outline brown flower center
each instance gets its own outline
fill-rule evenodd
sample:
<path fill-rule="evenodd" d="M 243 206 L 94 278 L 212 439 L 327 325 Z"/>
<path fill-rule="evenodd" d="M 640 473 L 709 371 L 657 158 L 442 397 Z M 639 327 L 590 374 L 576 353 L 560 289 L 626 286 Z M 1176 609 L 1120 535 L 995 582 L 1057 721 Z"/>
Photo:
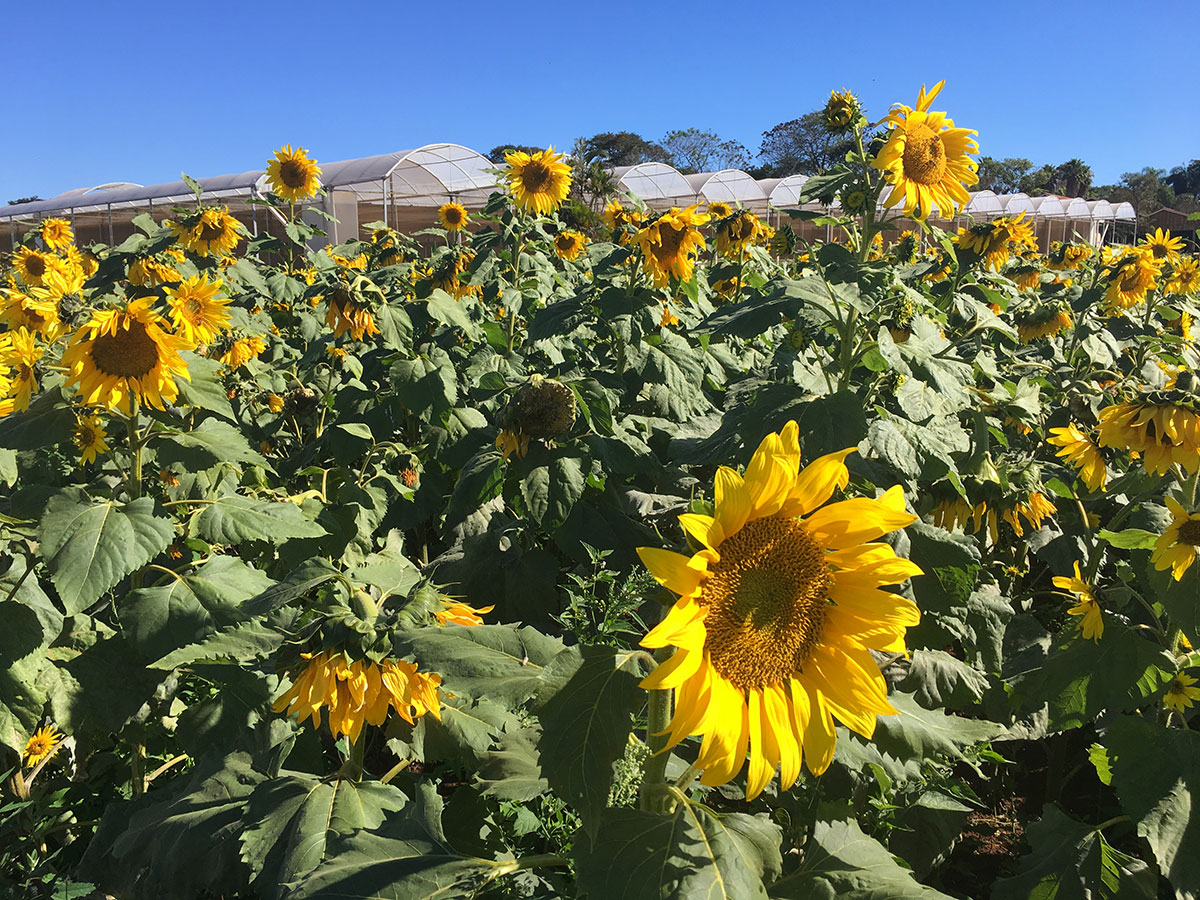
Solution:
<path fill-rule="evenodd" d="M 655 257 L 662 262 L 669 263 L 673 261 L 678 257 L 688 231 L 687 225 L 678 229 L 667 223 L 660 223 L 657 229 L 659 243 L 652 246 Z"/>
<path fill-rule="evenodd" d="M 548 166 L 540 161 L 532 160 L 523 167 L 520 174 L 520 179 L 525 191 L 529 193 L 540 193 L 547 190 L 553 178 L 553 174 Z"/>
<path fill-rule="evenodd" d="M 199 231 L 199 240 L 206 242 L 212 242 L 221 239 L 225 233 L 225 223 L 222 221 L 212 222 L 206 219 L 201 221 Z"/>
<path fill-rule="evenodd" d="M 299 159 L 288 159 L 281 162 L 279 169 L 280 181 L 287 187 L 291 189 L 300 189 L 306 186 L 309 171 L 308 167 Z"/>
<path fill-rule="evenodd" d="M 720 545 L 721 560 L 711 567 L 699 601 L 708 607 L 705 648 L 716 671 L 736 687 L 746 690 L 782 683 L 798 671 L 820 639 L 833 580 L 822 548 L 798 519 L 774 516 L 752 521 Z"/>
<path fill-rule="evenodd" d="M 24 265 L 27 272 L 32 278 L 41 278 L 45 274 L 47 266 L 44 258 L 39 255 L 34 254 L 26 257 Z"/>
<path fill-rule="evenodd" d="M 148 374 L 159 361 L 159 347 L 142 322 L 136 319 L 128 319 L 120 325 L 128 324 L 128 328 L 118 327 L 115 333 L 101 335 L 95 339 L 91 352 L 92 359 L 97 368 L 106 375 L 124 378 L 140 378 Z"/>
<path fill-rule="evenodd" d="M 1194 546 L 1200 546 L 1200 520 L 1194 519 L 1190 519 L 1180 524 L 1178 532 L 1178 542 Z"/>
<path fill-rule="evenodd" d="M 923 123 L 909 127 L 903 157 L 903 171 L 906 178 L 925 185 L 939 184 L 947 169 L 945 146 L 940 135 Z"/>

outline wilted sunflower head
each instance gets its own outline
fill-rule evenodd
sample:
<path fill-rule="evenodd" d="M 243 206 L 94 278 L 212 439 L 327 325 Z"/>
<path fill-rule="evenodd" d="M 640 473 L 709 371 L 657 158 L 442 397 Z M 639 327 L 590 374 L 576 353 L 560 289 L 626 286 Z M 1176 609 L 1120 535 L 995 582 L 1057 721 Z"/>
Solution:
<path fill-rule="evenodd" d="M 861 103 L 850 90 L 844 88 L 843 92 L 831 91 L 831 95 L 824 108 L 823 115 L 826 128 L 833 133 L 839 133 L 848 130 L 861 115 Z"/>
<path fill-rule="evenodd" d="M 781 227 L 776 230 L 769 240 L 769 250 L 775 257 L 784 257 L 789 256 L 794 252 L 797 241 L 795 232 L 788 223 L 784 223 Z"/>
<path fill-rule="evenodd" d="M 693 274 L 695 257 L 707 246 L 698 226 L 708 222 L 710 216 L 696 212 L 698 208 L 694 205 L 684 209 L 674 207 L 648 224 L 638 232 L 635 238 L 641 247 L 644 265 L 657 287 L 664 287 L 668 285 L 672 276 L 682 282 L 688 282 Z"/>
<path fill-rule="evenodd" d="M 504 176 L 509 185 L 510 191 L 517 206 L 540 215 L 546 215 L 552 212 L 566 199 L 571 183 L 570 166 L 563 162 L 565 154 L 556 153 L 552 146 L 544 151 L 537 151 L 532 154 L 521 151 L 510 151 L 504 156 L 509 169 Z"/>
<path fill-rule="evenodd" d="M 1016 324 L 1019 339 L 1023 343 L 1029 343 L 1038 339 L 1054 336 L 1064 329 L 1072 327 L 1072 320 L 1067 305 L 1057 302 L 1038 304 L 1025 312 L 1017 319 Z"/>
<path fill-rule="evenodd" d="M 721 201 L 713 201 L 708 206 L 708 215 L 714 219 L 723 219 L 733 214 L 733 207 L 728 203 Z"/>
<path fill-rule="evenodd" d="M 269 183 L 273 192 L 283 199 L 293 203 L 306 200 L 316 195 L 320 188 L 321 169 L 303 148 L 292 149 L 291 144 L 285 144 L 268 163 L 266 172 Z"/>
<path fill-rule="evenodd" d="M 723 255 L 741 253 L 749 246 L 762 240 L 765 236 L 765 229 L 762 223 L 754 213 L 743 209 L 719 221 L 716 226 L 717 250 Z"/>
<path fill-rule="evenodd" d="M 556 380 L 536 374 L 518 389 L 514 398 L 515 408 L 515 424 L 526 437 L 537 440 L 550 440 L 566 434 L 574 424 L 576 416 L 576 399 L 570 387 Z"/>
<path fill-rule="evenodd" d="M 1111 311 L 1128 310 L 1143 303 L 1149 290 L 1157 286 L 1157 280 L 1161 273 L 1162 264 L 1143 246 L 1128 251 L 1108 264 L 1102 274 L 1107 284 L 1105 299 Z"/>

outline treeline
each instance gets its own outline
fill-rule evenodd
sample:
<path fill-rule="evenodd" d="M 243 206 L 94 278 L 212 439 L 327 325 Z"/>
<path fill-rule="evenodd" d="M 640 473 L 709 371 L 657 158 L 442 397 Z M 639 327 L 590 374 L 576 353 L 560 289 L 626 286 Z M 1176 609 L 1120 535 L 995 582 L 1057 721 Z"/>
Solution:
<path fill-rule="evenodd" d="M 1024 192 L 1032 196 L 1052 193 L 1062 195 L 1131 203 L 1141 217 L 1161 207 L 1169 207 L 1185 213 L 1200 211 L 1200 160 L 1195 159 L 1169 169 L 1146 167 L 1138 171 L 1124 173 L 1116 183 L 1095 185 L 1093 171 L 1082 159 L 1074 158 L 1058 165 L 1046 164 L 1036 167 L 1031 160 L 1023 158 L 997 159 L 983 155 L 980 159 L 978 190 L 986 189 L 1001 193 Z"/>

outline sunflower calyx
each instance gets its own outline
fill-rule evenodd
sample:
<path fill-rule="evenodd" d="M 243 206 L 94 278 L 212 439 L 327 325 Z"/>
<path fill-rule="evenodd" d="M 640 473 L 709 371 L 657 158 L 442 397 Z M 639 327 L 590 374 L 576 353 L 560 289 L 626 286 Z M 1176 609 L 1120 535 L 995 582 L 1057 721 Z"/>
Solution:
<path fill-rule="evenodd" d="M 535 374 L 519 388 L 515 397 L 515 423 L 523 434 L 531 439 L 545 441 L 559 437 L 569 432 L 575 422 L 577 406 L 573 391 L 561 382 Z"/>

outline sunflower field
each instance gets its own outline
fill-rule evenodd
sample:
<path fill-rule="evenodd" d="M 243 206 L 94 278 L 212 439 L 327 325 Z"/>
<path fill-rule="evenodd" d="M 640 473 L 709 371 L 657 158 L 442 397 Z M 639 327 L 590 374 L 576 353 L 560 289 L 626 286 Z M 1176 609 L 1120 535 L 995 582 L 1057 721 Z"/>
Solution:
<path fill-rule="evenodd" d="M 0 264 L 0 658 L 0 897 L 141 899 L 772 898 L 1179 898 L 1199 898 L 1200 700 L 1200 396 L 1191 326 L 1200 294 L 1200 264 L 1167 232 L 1130 246 L 1038 245 L 1028 221 L 1004 216 L 949 233 L 936 225 L 964 205 L 976 176 L 975 135 L 933 109 L 941 84 L 872 125 L 851 92 L 832 94 L 825 124 L 857 145 L 840 166 L 806 181 L 804 200 L 841 201 L 834 216 L 795 210 L 774 228 L 750 212 L 717 204 L 654 212 L 625 196 L 589 220 L 570 199 L 574 169 L 559 153 L 512 152 L 485 209 L 444 204 L 437 226 L 414 235 L 369 225 L 359 239 L 331 247 L 298 210 L 321 189 L 319 164 L 288 146 L 270 160 L 271 205 L 287 236 L 255 236 L 204 194 L 116 246 L 77 246 L 69 221 L 45 219 Z M 831 241 L 800 240 L 803 222 L 830 229 Z"/>

